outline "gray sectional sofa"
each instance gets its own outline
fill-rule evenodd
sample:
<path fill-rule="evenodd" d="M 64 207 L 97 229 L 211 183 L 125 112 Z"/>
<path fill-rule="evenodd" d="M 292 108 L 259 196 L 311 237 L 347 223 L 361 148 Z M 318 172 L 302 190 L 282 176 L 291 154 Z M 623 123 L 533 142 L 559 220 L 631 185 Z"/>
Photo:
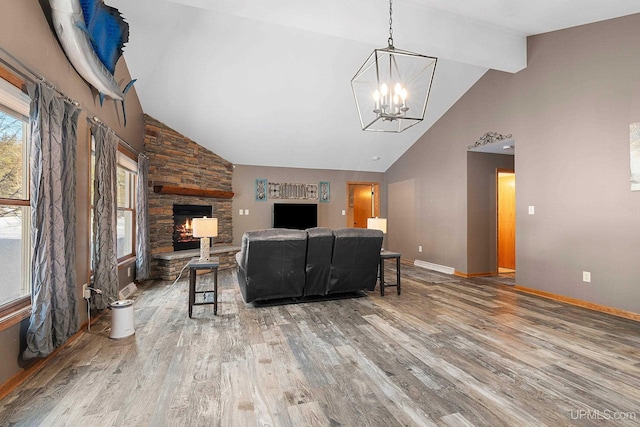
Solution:
<path fill-rule="evenodd" d="M 245 302 L 262 301 L 286 298 L 299 298 L 335 295 L 366 290 L 373 291 L 377 281 L 377 272 L 383 237 L 382 231 L 375 230 L 348 228 L 336 230 L 325 228 L 314 228 L 306 230 L 274 229 L 251 231 L 244 233 L 240 252 L 236 254 L 238 269 L 238 280 L 242 296 Z"/>

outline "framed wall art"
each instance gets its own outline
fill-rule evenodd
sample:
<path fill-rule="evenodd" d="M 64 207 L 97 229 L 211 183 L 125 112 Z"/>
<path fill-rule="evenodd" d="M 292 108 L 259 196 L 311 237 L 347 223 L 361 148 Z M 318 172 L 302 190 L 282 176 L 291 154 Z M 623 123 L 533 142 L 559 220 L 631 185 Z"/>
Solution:
<path fill-rule="evenodd" d="M 258 201 L 266 201 L 267 199 L 267 179 L 256 179 L 255 186 L 255 200 Z"/>
<path fill-rule="evenodd" d="M 268 199 L 318 199 L 318 184 L 288 183 L 268 182 Z"/>
<path fill-rule="evenodd" d="M 640 191 L 640 122 L 630 124 L 630 169 L 631 175 L 630 177 L 631 191 Z"/>
<path fill-rule="evenodd" d="M 319 191 L 318 196 L 320 204 L 321 203 L 329 203 L 330 201 L 330 182 L 320 182 L 319 185 Z"/>

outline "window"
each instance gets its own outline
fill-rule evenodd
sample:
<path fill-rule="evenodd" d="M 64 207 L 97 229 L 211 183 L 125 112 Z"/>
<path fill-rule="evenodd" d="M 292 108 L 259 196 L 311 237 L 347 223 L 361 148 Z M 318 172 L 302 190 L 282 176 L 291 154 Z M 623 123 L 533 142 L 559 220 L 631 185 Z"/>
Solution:
<path fill-rule="evenodd" d="M 120 152 L 118 154 L 117 179 L 117 253 L 118 261 L 135 255 L 135 237 L 136 233 L 135 222 L 135 196 L 137 173 L 136 175 L 137 164 L 132 160 Z"/>
<path fill-rule="evenodd" d="M 135 256 L 136 217 L 135 216 L 135 197 L 137 174 L 137 163 L 122 152 L 118 150 L 117 169 L 117 239 L 117 257 L 119 262 Z M 94 198 L 94 188 L 93 184 L 95 175 L 95 143 L 92 136 L 91 164 L 90 168 L 91 178 L 91 199 L 90 220 L 91 224 L 90 241 L 90 247 L 93 248 L 93 220 Z M 93 271 L 93 255 L 92 260 L 91 268 Z"/>
<path fill-rule="evenodd" d="M 31 286 L 30 263 L 31 259 L 30 236 L 29 165 L 28 120 L 30 99 L 18 89 L 0 78 L 0 318 L 31 304 Z"/>

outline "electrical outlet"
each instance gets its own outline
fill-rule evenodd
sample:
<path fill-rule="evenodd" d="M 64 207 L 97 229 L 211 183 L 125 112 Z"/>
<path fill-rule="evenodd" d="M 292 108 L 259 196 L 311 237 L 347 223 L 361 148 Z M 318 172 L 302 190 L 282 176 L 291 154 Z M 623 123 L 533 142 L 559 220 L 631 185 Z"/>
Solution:
<path fill-rule="evenodd" d="M 86 299 L 90 299 L 91 297 L 91 292 L 89 288 L 88 290 L 88 284 L 83 284 L 83 298 Z"/>
<path fill-rule="evenodd" d="M 419 246 L 418 247 L 418 251 L 421 252 L 423 251 L 421 250 L 423 250 L 421 245 Z"/>
<path fill-rule="evenodd" d="M 591 273 L 587 271 L 583 271 L 583 282 L 591 282 Z"/>

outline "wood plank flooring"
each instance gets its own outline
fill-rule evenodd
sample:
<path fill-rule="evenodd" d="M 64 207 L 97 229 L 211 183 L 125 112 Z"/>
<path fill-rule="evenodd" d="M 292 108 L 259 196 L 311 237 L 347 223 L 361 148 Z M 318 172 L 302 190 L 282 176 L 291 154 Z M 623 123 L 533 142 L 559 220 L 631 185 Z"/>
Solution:
<path fill-rule="evenodd" d="M 233 270 L 221 272 L 218 316 L 213 316 L 213 306 L 195 306 L 193 319 L 187 318 L 187 280 L 172 285 L 158 280 L 143 287 L 135 298 L 135 336 L 119 340 L 109 340 L 110 313 L 102 317 L 91 329 L 54 357 L 48 365 L 0 402 L 0 426 L 476 426 L 640 426 L 640 324 L 515 291 L 512 277 L 466 279 L 403 265 L 402 296 L 391 290 L 382 298 L 377 291 L 358 298 L 255 308 L 242 302 Z M 198 283 L 206 286 L 212 275 L 199 276 Z"/>

